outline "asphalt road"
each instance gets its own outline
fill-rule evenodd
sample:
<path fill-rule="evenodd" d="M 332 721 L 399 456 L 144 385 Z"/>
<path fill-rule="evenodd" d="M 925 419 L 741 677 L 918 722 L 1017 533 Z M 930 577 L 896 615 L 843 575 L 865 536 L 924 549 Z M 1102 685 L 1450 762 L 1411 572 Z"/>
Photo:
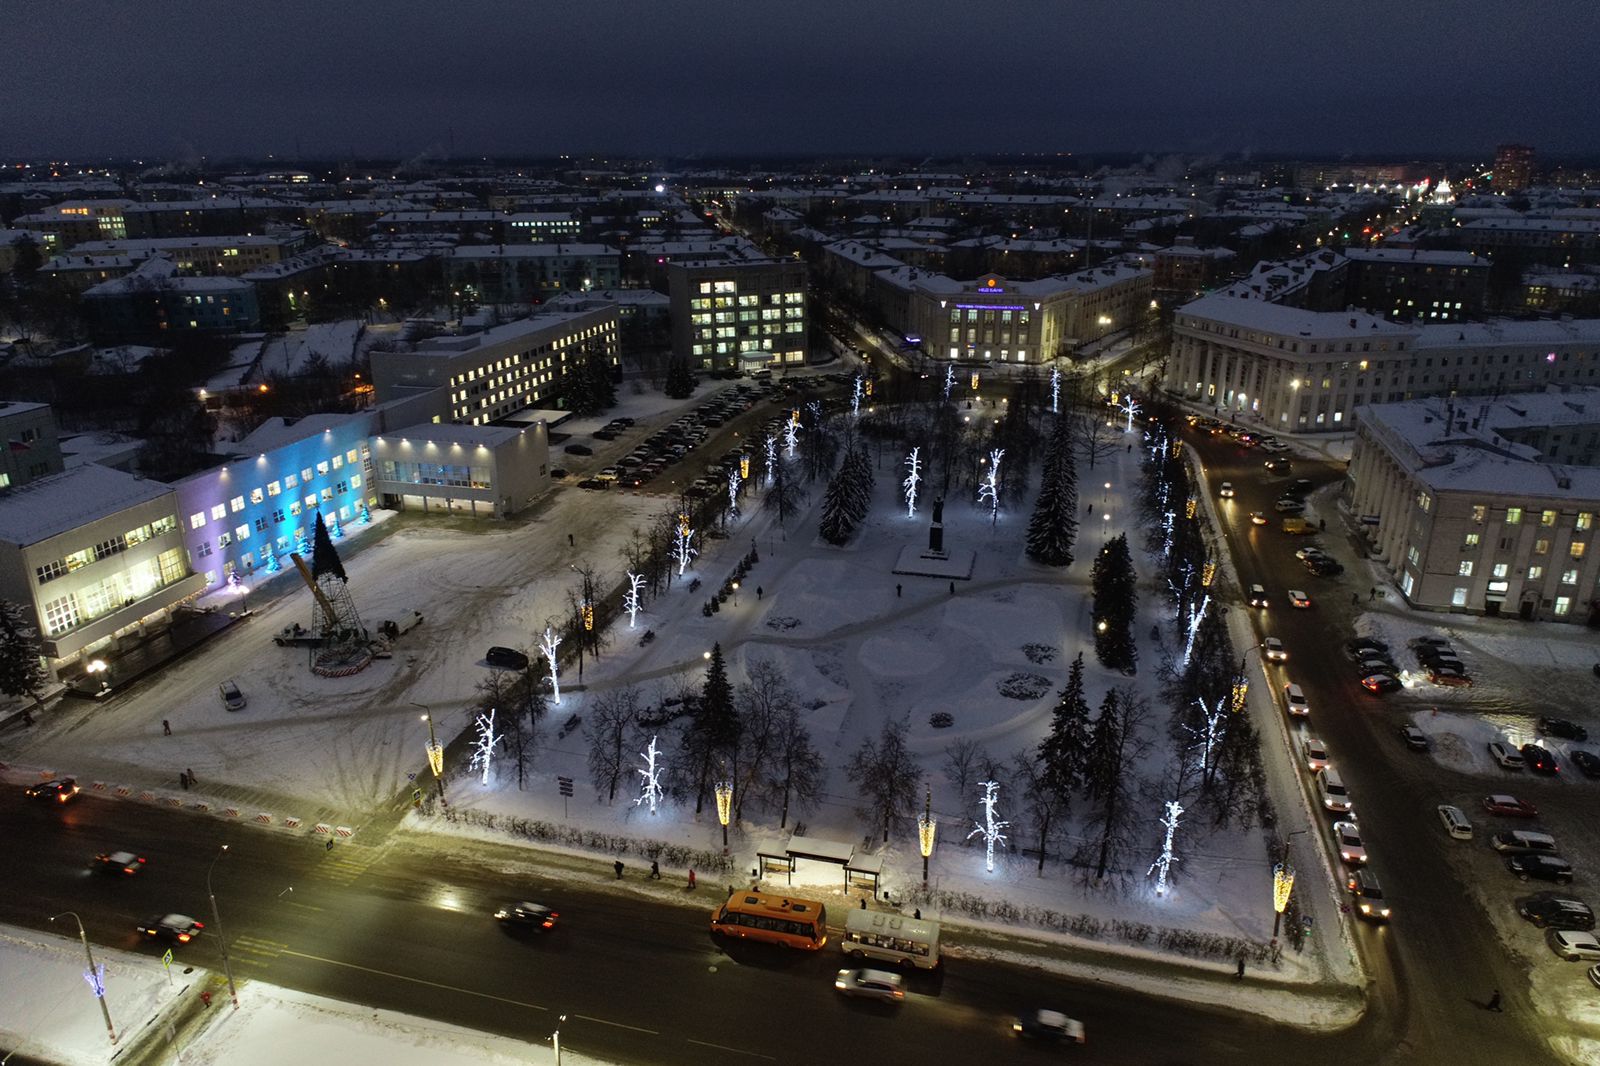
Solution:
<path fill-rule="evenodd" d="M 1334 502 L 1344 465 L 1294 459 L 1292 473 L 1275 475 L 1264 470 L 1264 452 L 1191 430 L 1187 435 L 1203 461 L 1212 495 L 1225 479 L 1235 485 L 1236 498 L 1217 502 L 1240 584 L 1262 583 L 1271 602 L 1265 611 L 1234 603 L 1233 610 L 1250 611 L 1258 636 L 1279 636 L 1290 655 L 1286 665 L 1269 668 L 1278 689 L 1289 680 L 1301 685 L 1311 705 L 1308 722 L 1289 726 L 1297 738 L 1310 733 L 1322 739 L 1351 792 L 1370 862 L 1395 910 L 1390 927 L 1358 927 L 1358 943 L 1373 977 L 1373 1013 L 1393 1020 L 1397 1048 L 1413 1050 L 1426 1062 L 1425 1048 L 1469 1048 L 1479 1062 L 1546 1062 L 1545 1033 L 1567 1027 L 1566 1020 L 1538 1017 L 1527 996 L 1528 968 L 1499 945 L 1493 927 L 1460 882 L 1455 868 L 1460 848 L 1482 847 L 1483 833 L 1500 828 L 1479 811 L 1468 811 L 1479 827 L 1479 839 L 1469 846 L 1446 837 L 1435 814 L 1436 805 L 1491 790 L 1484 783 L 1406 748 L 1395 733 L 1407 710 L 1418 710 L 1418 701 L 1403 693 L 1373 697 L 1358 684 L 1360 673 L 1344 653 L 1343 642 L 1354 634 L 1353 593 L 1365 604 L 1371 593 L 1353 538 L 1345 532 Z M 1272 504 L 1295 478 L 1308 478 L 1317 484 L 1308 518 L 1326 517 L 1328 531 L 1316 537 L 1284 535 Z M 1313 577 L 1293 555 L 1296 548 L 1315 542 L 1345 563 L 1346 574 L 1331 578 Z M 1506 1014 L 1489 1013 L 1481 1006 L 1496 988 L 1505 996 Z M 1292 609 L 1286 595 L 1291 588 L 1309 593 L 1311 609 Z M 1266 512 L 1271 524 L 1255 527 L 1247 516 L 1252 511 Z M 1478 864 L 1487 877 L 1510 878 L 1490 864 Z M 1309 862 L 1312 849 L 1296 845 L 1297 861 Z M 1335 818 L 1321 817 L 1319 829 L 1326 832 Z M 1394 649 L 1405 667 L 1406 649 Z"/>
<path fill-rule="evenodd" d="M 563 1047 L 620 1063 L 834 1062 L 842 1057 L 890 1063 L 1042 1061 L 1055 1053 L 1015 1040 L 1008 1025 L 1018 1008 L 1054 1005 L 1085 1021 L 1095 1062 L 1178 1066 L 1291 1056 L 1302 1063 L 1440 1061 L 1429 1053 L 1399 1057 L 1383 1010 L 1343 1033 L 1309 1034 L 1231 1010 L 1232 979 L 1219 977 L 1215 1007 L 1180 1004 L 1018 966 L 967 958 L 950 958 L 941 974 L 911 976 L 906 1003 L 895 1009 L 842 1000 L 830 986 L 842 958 L 831 946 L 815 956 L 755 945 L 723 945 L 709 935 L 706 918 L 720 891 L 703 884 L 698 907 L 682 906 L 594 879 L 596 864 L 491 845 L 452 845 L 448 855 L 419 851 L 410 837 L 377 849 L 291 837 L 91 795 L 64 809 L 26 804 L 14 792 L 0 800 L 0 829 L 10 844 L 9 890 L 0 897 L 0 922 L 45 930 L 48 914 L 77 909 L 97 944 L 158 954 L 162 947 L 139 940 L 134 923 L 158 912 L 179 911 L 201 918 L 208 927 L 197 941 L 174 949 L 179 961 L 220 969 L 216 923 L 210 917 L 204 875 L 224 841 L 233 845 L 216 866 L 214 882 L 235 975 L 535 1041 L 546 1040 L 563 1013 Z M 496 905 L 520 897 L 546 902 L 561 910 L 560 927 L 552 935 L 523 938 L 504 934 L 489 916 Z M 90 855 L 111 847 L 128 847 L 150 857 L 146 872 L 135 878 L 101 878 L 85 872 Z M 1453 1061 L 1535 1061 L 1463 1054 Z M 1490 1049 L 1514 1046 L 1472 1030 Z M 1521 1023 L 1510 1014 L 1493 1018 L 1511 1032 Z"/>

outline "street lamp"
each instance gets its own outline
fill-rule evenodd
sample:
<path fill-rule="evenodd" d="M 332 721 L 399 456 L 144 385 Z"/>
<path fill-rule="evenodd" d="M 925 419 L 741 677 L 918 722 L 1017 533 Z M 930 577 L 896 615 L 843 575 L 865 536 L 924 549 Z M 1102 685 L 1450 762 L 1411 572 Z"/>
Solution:
<path fill-rule="evenodd" d="M 1273 892 L 1274 922 L 1272 938 L 1275 942 L 1279 933 L 1282 916 L 1291 895 L 1295 877 L 1294 869 L 1288 861 L 1289 842 L 1293 837 L 1310 831 L 1302 829 L 1290 833 L 1284 838 L 1281 861 L 1273 866 Z"/>
<path fill-rule="evenodd" d="M 728 829 L 732 808 L 733 784 L 729 781 L 724 780 L 716 783 L 714 787 L 718 819 L 722 827 L 723 844 L 725 852 L 729 845 Z"/>
<path fill-rule="evenodd" d="M 559 1031 L 559 1026 L 566 1021 L 567 1015 L 564 1014 L 559 1016 L 557 1029 L 552 1033 L 552 1040 L 554 1052 L 555 1066 L 560 1066 L 561 1058 Z"/>
<path fill-rule="evenodd" d="M 429 766 L 435 776 L 441 803 L 445 802 L 445 796 L 442 781 L 442 773 L 444 762 L 444 755 L 443 750 L 436 740 L 435 728 L 430 714 L 424 714 L 419 717 L 428 724 L 429 734 L 429 740 L 427 744 L 427 755 Z M 413 703 L 410 705 L 422 707 L 421 704 Z"/>
<path fill-rule="evenodd" d="M 77 923 L 81 941 L 85 951 L 88 967 L 85 977 L 99 1003 L 111 1043 L 116 1044 L 118 1039 L 109 1012 L 105 997 L 105 990 L 103 980 L 103 967 L 96 964 L 81 919 L 76 912 L 69 911 L 53 916 L 49 919 L 52 923 L 59 918 L 70 915 Z"/>
<path fill-rule="evenodd" d="M 229 845 L 223 843 L 207 870 L 206 884 L 226 977 L 234 1009 L 238 1008 L 239 1004 L 224 934 L 222 929 L 218 907 L 212 884 L 212 872 L 220 858 L 228 851 Z"/>
<path fill-rule="evenodd" d="M 1112 487 L 1110 481 L 1104 483 L 1103 502 L 1108 502 L 1109 489 Z"/>
<path fill-rule="evenodd" d="M 102 695 L 111 689 L 106 675 L 109 666 L 104 660 L 96 658 L 87 663 L 86 671 L 99 682 L 99 688 L 96 695 Z"/>
<path fill-rule="evenodd" d="M 733 593 L 734 607 L 738 605 L 737 593 L 740 587 L 739 582 L 735 581 L 731 583 L 731 588 Z"/>
<path fill-rule="evenodd" d="M 931 813 L 931 788 L 926 793 L 924 814 L 918 818 L 918 839 L 923 868 L 923 882 L 926 887 L 929 874 L 929 860 L 935 843 L 936 827 L 936 820 Z"/>

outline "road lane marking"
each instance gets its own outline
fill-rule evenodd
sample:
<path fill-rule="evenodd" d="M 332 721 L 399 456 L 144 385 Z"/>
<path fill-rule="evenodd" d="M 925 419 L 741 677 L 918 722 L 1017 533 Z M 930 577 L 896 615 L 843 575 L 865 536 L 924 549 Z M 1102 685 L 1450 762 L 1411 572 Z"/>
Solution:
<path fill-rule="evenodd" d="M 651 1035 L 661 1035 L 658 1031 L 603 1019 L 574 1013 L 571 1017 L 646 1034 Z"/>
<path fill-rule="evenodd" d="M 689 1043 L 742 1055 L 764 1059 L 771 1061 L 777 1061 L 776 1057 L 762 1053 L 735 1048 L 727 1046 L 698 1040 L 691 1038 L 685 1038 Z"/>
<path fill-rule="evenodd" d="M 281 954 L 357 970 L 367 973 L 468 995 L 545 1012 L 550 1012 L 550 1008 L 526 1002 L 405 975 L 290 950 L 286 950 Z"/>

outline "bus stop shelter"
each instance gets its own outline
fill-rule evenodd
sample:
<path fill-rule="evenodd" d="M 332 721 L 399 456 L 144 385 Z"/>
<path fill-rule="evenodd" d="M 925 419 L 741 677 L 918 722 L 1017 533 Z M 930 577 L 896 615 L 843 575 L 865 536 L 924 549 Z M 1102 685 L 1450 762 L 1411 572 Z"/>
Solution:
<path fill-rule="evenodd" d="M 855 879 L 870 880 L 876 898 L 883 862 L 882 856 L 857 854 L 855 844 L 810 837 L 791 836 L 781 851 L 758 851 L 761 875 L 770 872 L 784 872 L 790 885 L 798 860 L 810 860 L 841 866 L 844 872 L 845 888 L 849 888 Z"/>

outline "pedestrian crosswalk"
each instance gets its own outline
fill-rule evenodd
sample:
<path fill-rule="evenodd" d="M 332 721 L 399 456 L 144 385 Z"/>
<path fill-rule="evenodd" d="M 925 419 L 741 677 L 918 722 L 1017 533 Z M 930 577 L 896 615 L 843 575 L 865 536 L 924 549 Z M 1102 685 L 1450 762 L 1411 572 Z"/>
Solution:
<path fill-rule="evenodd" d="M 311 870 L 312 878 L 340 885 L 350 885 L 363 874 L 382 856 L 378 849 L 346 843 L 340 843 L 326 853 L 326 857 Z"/>
<path fill-rule="evenodd" d="M 261 968 L 269 967 L 288 946 L 285 942 L 272 941 L 248 936 L 241 936 L 231 940 L 229 944 L 230 953 L 234 961 L 240 965 Z"/>

